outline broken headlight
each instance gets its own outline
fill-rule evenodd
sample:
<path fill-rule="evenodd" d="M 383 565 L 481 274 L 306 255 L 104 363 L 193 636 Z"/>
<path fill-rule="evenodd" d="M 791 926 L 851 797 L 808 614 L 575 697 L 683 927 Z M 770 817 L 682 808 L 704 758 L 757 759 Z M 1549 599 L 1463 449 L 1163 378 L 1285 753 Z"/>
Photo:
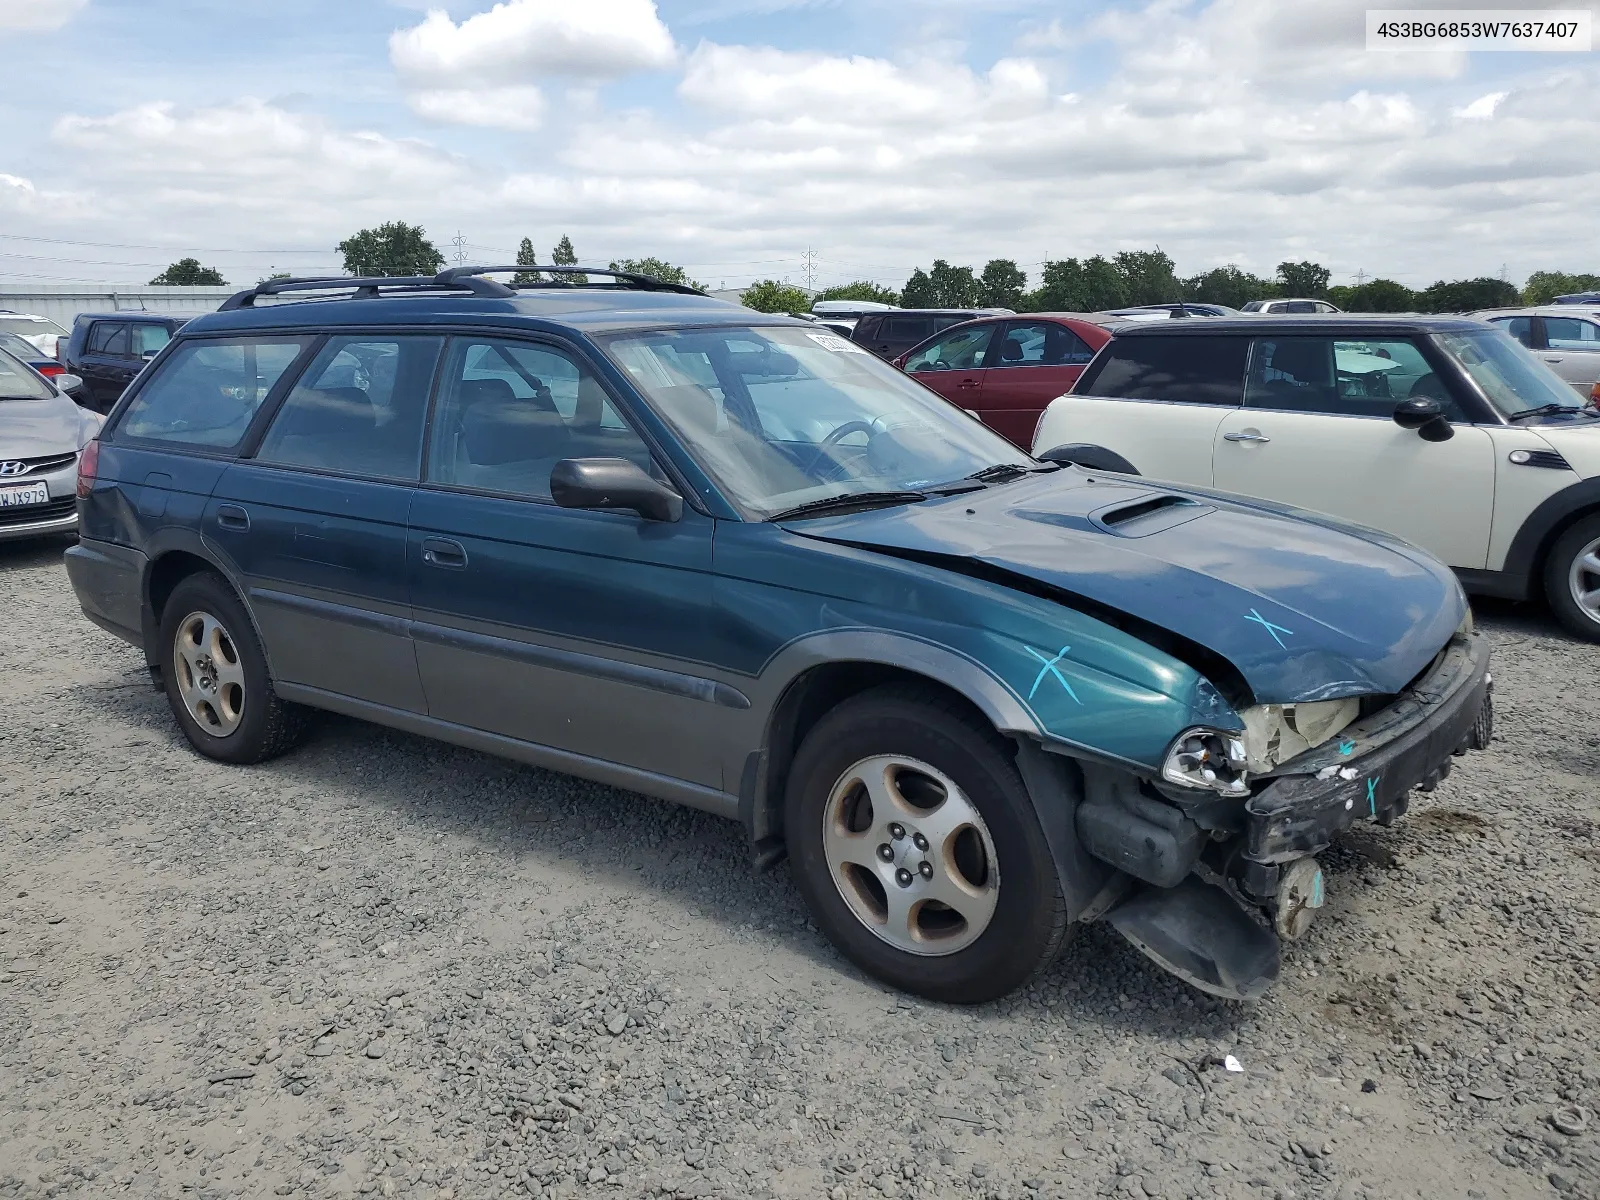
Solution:
<path fill-rule="evenodd" d="M 1270 704 L 1253 706 L 1239 713 L 1246 727 L 1243 737 L 1248 770 L 1257 774 L 1268 772 L 1282 763 L 1330 740 L 1358 718 L 1360 711 L 1359 698 L 1351 697 L 1339 700 L 1283 705 Z"/>
<path fill-rule="evenodd" d="M 1248 765 L 1245 745 L 1237 733 L 1196 726 L 1182 733 L 1169 748 L 1161 775 L 1166 781 L 1189 787 L 1208 789 L 1230 796 L 1248 795 Z"/>

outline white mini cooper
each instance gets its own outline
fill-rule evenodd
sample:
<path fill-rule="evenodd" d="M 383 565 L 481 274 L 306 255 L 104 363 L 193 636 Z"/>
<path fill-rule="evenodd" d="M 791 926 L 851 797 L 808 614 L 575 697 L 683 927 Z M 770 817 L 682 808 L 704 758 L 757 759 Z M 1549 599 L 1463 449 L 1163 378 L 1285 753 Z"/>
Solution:
<path fill-rule="evenodd" d="M 1519 599 L 1544 596 L 1563 625 L 1581 637 L 1600 642 L 1600 412 L 1501 329 L 1466 318 L 1339 316 L 1221 318 L 1122 326 L 1091 362 L 1071 393 L 1051 402 L 1034 432 L 1035 455 L 1101 470 L 1131 472 L 1319 511 L 1398 535 L 1453 566 L 1469 592 Z"/>

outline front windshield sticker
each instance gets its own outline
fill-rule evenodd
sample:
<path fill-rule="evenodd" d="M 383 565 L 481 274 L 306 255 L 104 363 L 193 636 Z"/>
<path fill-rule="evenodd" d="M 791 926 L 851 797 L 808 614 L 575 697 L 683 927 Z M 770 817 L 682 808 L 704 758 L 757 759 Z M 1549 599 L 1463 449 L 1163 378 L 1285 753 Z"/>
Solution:
<path fill-rule="evenodd" d="M 1043 654 L 1031 647 L 1025 647 L 1028 653 L 1040 662 L 1044 664 L 1035 679 L 1027 699 L 1032 700 L 1047 674 L 1053 675 L 1073 700 L 1081 705 L 1082 701 L 1076 694 L 1070 683 L 1060 672 L 1057 665 L 1070 650 L 1070 646 L 1063 646 L 1053 658 L 1046 659 Z"/>
<path fill-rule="evenodd" d="M 807 337 L 818 345 L 828 350 L 838 353 L 856 353 L 860 354 L 869 353 L 861 347 L 847 340 L 832 334 L 807 333 Z"/>
<path fill-rule="evenodd" d="M 1281 634 L 1293 636 L 1293 631 L 1281 626 L 1272 623 L 1260 615 L 1256 609 L 1252 608 L 1249 613 L 1243 619 L 1260 624 L 1272 637 L 1281 649 L 1287 647 L 1279 635 Z"/>

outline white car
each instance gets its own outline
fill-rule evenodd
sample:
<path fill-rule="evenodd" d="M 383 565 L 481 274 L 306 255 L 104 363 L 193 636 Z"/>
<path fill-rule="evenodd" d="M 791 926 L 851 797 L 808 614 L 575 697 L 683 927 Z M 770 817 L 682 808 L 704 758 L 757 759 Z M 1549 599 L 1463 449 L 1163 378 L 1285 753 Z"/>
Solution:
<path fill-rule="evenodd" d="M 0 332 L 12 333 L 22 337 L 47 357 L 59 358 L 57 339 L 69 337 L 69 331 L 50 319 L 41 316 L 20 313 L 10 310 L 0 310 Z"/>
<path fill-rule="evenodd" d="M 1071 392 L 1049 404 L 1034 434 L 1034 454 L 1099 470 L 1128 472 L 1314 510 L 1399 536 L 1453 566 L 1469 592 L 1519 599 L 1545 598 L 1568 630 L 1600 642 L 1600 414 L 1505 331 L 1465 317 L 1339 316 L 1170 321 L 1123 327 L 1095 357 Z"/>
<path fill-rule="evenodd" d="M 1240 312 L 1269 315 L 1335 314 L 1342 311 L 1328 301 L 1298 298 L 1290 299 L 1272 299 L 1249 301 L 1241 307 Z"/>
<path fill-rule="evenodd" d="M 1504 329 L 1546 363 L 1585 399 L 1600 399 L 1600 304 L 1575 304 L 1567 303 L 1525 308 L 1486 310 L 1472 315 Z"/>

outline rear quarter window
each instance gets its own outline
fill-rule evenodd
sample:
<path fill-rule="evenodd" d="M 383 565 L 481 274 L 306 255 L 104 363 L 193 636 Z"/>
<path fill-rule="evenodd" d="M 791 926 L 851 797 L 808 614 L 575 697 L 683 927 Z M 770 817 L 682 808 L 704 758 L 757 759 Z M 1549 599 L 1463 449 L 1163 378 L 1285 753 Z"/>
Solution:
<path fill-rule="evenodd" d="M 1073 390 L 1078 394 L 1131 399 L 1238 406 L 1242 403 L 1244 377 L 1250 338 L 1209 336 L 1143 337 L 1114 338 L 1093 362 Z"/>
<path fill-rule="evenodd" d="M 143 385 L 118 422 L 117 437 L 227 451 L 238 446 L 261 404 L 311 341 L 311 337 L 276 337 L 194 340 L 176 348 Z"/>

